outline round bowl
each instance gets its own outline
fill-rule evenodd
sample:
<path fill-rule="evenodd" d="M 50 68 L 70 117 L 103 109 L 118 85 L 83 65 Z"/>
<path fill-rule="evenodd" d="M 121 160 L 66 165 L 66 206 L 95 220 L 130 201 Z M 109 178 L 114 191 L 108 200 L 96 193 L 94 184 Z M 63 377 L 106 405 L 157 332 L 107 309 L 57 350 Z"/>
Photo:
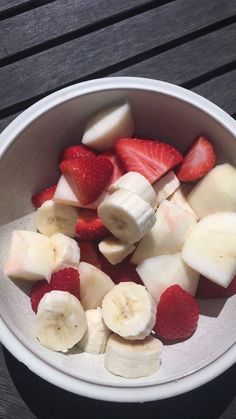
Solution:
<path fill-rule="evenodd" d="M 117 102 L 125 97 L 129 100 L 133 111 L 137 135 L 158 138 L 173 144 L 183 151 L 197 135 L 204 134 L 212 140 L 217 154 L 218 162 L 229 162 L 236 165 L 236 123 L 229 115 L 207 100 L 187 90 L 167 83 L 141 78 L 121 78 L 100 79 L 81 83 L 68 87 L 50 95 L 29 108 L 13 121 L 0 136 L 0 183 L 1 197 L 0 220 L 0 257 L 1 267 L 0 290 L 0 338 L 3 344 L 14 356 L 31 370 L 46 380 L 64 389 L 83 396 L 109 401 L 132 402 L 142 402 L 171 397 L 197 387 L 219 375 L 236 361 L 236 329 L 234 324 L 236 316 L 236 295 L 226 300 L 200 301 L 201 313 L 197 330 L 190 339 L 180 343 L 164 346 L 161 369 L 151 376 L 137 379 L 127 379 L 110 374 L 103 366 L 103 355 L 96 356 L 75 351 L 65 354 L 53 352 L 41 346 L 34 336 L 34 314 L 31 309 L 27 289 L 23 284 L 15 283 L 4 276 L 3 269 L 13 229 L 30 229 L 33 225 L 31 198 L 32 194 L 57 181 L 59 174 L 57 167 L 59 153 L 65 147 L 79 142 L 88 117 L 96 111 L 104 107 Z"/>

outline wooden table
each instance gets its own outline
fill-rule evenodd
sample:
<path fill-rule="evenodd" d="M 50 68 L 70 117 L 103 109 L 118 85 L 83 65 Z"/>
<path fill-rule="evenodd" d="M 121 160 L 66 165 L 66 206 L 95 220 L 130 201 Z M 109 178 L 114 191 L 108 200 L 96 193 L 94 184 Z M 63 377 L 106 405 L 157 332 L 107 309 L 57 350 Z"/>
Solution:
<path fill-rule="evenodd" d="M 4 129 L 19 113 L 39 99 L 60 88 L 77 82 L 100 77 L 115 76 L 139 76 L 163 80 L 183 86 L 206 97 L 221 107 L 235 118 L 236 111 L 236 4 L 234 0 L 134 0 L 0 0 L 0 132 Z M 13 358 L 3 347 L 0 353 L 0 419 L 64 418 L 68 419 L 76 417 L 91 418 L 96 417 L 104 419 L 133 417 L 137 418 L 152 417 L 175 419 L 236 419 L 236 365 L 211 382 L 189 393 L 172 399 L 148 403 L 143 405 L 133 404 L 127 405 L 101 402 L 80 397 L 65 392 L 45 382 Z"/>

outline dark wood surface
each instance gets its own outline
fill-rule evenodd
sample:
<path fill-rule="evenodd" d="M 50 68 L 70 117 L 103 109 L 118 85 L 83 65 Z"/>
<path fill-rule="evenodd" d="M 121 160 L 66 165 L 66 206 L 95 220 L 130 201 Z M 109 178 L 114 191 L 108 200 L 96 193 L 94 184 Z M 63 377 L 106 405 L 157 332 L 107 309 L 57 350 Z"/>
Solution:
<path fill-rule="evenodd" d="M 152 1 L 136 0 L 0 0 L 0 132 L 21 112 L 40 98 L 58 89 L 76 82 L 94 78 L 119 75 L 148 77 L 178 84 L 194 91 L 216 103 L 234 117 L 236 116 L 236 0 L 198 0 Z M 65 392 L 42 380 L 17 361 L 6 349 L 2 348 L 0 352 L 0 419 L 65 418 L 130 418 L 157 417 L 163 419 L 236 419 L 236 365 L 211 382 L 191 392 L 171 399 L 143 404 L 126 404 L 106 403 L 87 399 Z"/>

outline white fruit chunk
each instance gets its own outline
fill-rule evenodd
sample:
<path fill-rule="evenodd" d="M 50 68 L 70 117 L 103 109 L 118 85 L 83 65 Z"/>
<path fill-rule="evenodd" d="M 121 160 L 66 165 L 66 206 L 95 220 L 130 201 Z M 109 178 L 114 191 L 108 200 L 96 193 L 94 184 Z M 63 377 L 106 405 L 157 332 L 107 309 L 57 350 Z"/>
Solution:
<path fill-rule="evenodd" d="M 91 204 L 86 205 L 82 205 L 75 194 L 71 187 L 64 176 L 62 174 L 59 180 L 53 197 L 53 200 L 55 203 L 67 205 L 92 209 L 97 209 L 98 205 L 104 200 L 107 195 L 107 192 L 105 191 Z"/>
<path fill-rule="evenodd" d="M 74 296 L 68 292 L 62 291 L 52 291 L 45 294 L 39 304 L 36 319 L 36 336 L 42 345 L 52 350 L 65 352 L 67 351 L 80 341 L 84 334 L 87 326 L 85 313 L 79 300 Z"/>
<path fill-rule="evenodd" d="M 93 354 L 101 354 L 105 352 L 106 347 L 108 338 L 111 334 L 111 332 L 107 327 L 103 321 L 101 308 L 98 307 L 97 309 L 86 310 L 85 313 L 87 321 L 87 328 L 85 333 L 83 337 L 79 343 L 79 347 L 83 349 L 85 352 Z"/>
<path fill-rule="evenodd" d="M 108 191 L 110 194 L 120 189 L 124 189 L 134 193 L 140 196 L 143 200 L 147 202 L 153 207 L 156 203 L 156 194 L 152 186 L 148 180 L 141 174 L 137 172 L 128 172 L 122 176 L 109 186 Z"/>
<path fill-rule="evenodd" d="M 196 223 L 194 215 L 172 203 L 167 200 L 163 200 L 157 209 L 156 214 L 156 222 L 154 226 L 143 238 L 138 245 L 131 259 L 131 263 L 137 264 L 148 258 L 162 254 L 176 253 L 180 251 L 187 236 Z"/>
<path fill-rule="evenodd" d="M 180 182 L 176 175 L 175 175 L 173 171 L 170 171 L 161 178 L 156 182 L 153 185 L 153 189 L 154 189 L 157 196 L 156 201 L 158 206 L 160 204 L 162 200 L 166 199 L 178 189 L 180 185 Z"/>
<path fill-rule="evenodd" d="M 149 292 L 157 303 L 158 303 L 163 292 L 169 287 L 175 284 L 177 284 L 191 295 L 195 296 L 199 278 L 199 273 L 190 268 L 182 259 L 180 252 L 175 254 L 155 256 L 145 260 L 138 265 L 136 269 L 144 284 Z"/>
<path fill-rule="evenodd" d="M 224 213 L 217 213 L 203 217 L 193 229 L 187 239 L 183 247 L 182 256 L 185 262 L 194 269 L 212 281 L 224 287 L 228 286 L 232 280 L 236 272 L 236 212 L 226 212 Z"/>
<path fill-rule="evenodd" d="M 125 257 L 131 253 L 132 253 L 135 248 L 135 246 L 131 244 L 123 242 L 120 240 L 112 236 L 109 236 L 104 239 L 100 242 L 98 246 L 100 251 L 106 258 L 110 263 L 114 265 L 121 262 Z"/>
<path fill-rule="evenodd" d="M 152 207 L 138 195 L 129 191 L 121 189 L 116 191 L 106 198 L 98 207 L 98 214 L 103 223 L 114 236 L 125 242 L 134 243 L 142 238 L 146 232 L 152 228 L 156 221 L 155 213 Z"/>
<path fill-rule="evenodd" d="M 39 280 L 44 278 L 49 281 L 53 270 L 54 258 L 54 252 L 49 238 L 46 236 L 36 232 L 17 230 L 13 232 L 11 242 L 8 258 L 5 268 L 5 274 L 13 278 L 17 278 L 31 281 L 35 280 Z"/>
<path fill-rule="evenodd" d="M 110 277 L 102 271 L 94 266 L 90 264 L 85 262 L 81 262 L 79 266 L 80 282 L 80 300 L 85 310 L 91 309 L 95 309 L 101 306 L 103 298 L 107 292 L 111 290 L 114 284 Z"/>
<path fill-rule="evenodd" d="M 123 104 L 118 106 L 114 106 L 103 110 L 94 115 L 88 122 L 85 128 L 85 131 L 82 139 L 82 143 L 87 146 L 91 148 L 99 151 L 106 150 L 112 148 L 115 142 L 118 138 L 125 137 L 129 137 L 133 135 L 134 131 L 134 124 L 131 109 L 127 101 Z"/>
<path fill-rule="evenodd" d="M 195 212 L 193 210 L 189 204 L 187 200 L 187 196 L 190 191 L 189 186 L 188 184 L 185 184 L 181 185 L 179 189 L 178 189 L 169 197 L 169 201 L 182 208 L 190 212 L 195 216 L 196 220 L 200 219 L 199 218 Z"/>
<path fill-rule="evenodd" d="M 69 266 L 73 267 L 78 268 L 80 260 L 80 251 L 78 243 L 73 239 L 61 233 L 57 233 L 50 237 L 51 242 L 54 252 L 54 261 L 53 270 L 54 272 L 63 268 L 64 267 Z"/>
<path fill-rule="evenodd" d="M 227 211 L 232 212 L 236 212 L 236 169 L 231 165 L 226 163 L 226 164 L 219 165 L 214 168 L 200 181 L 196 185 L 189 194 L 187 199 L 190 205 L 199 217 L 201 218 L 206 215 L 218 212 L 223 212 Z"/>
<path fill-rule="evenodd" d="M 108 340 L 104 361 L 106 369 L 113 374 L 126 378 L 137 378 L 151 375 L 159 369 L 161 361 L 162 343 L 157 339 L 151 336 L 141 341 L 134 341 L 130 342 L 115 334 L 112 334 Z"/>
<path fill-rule="evenodd" d="M 41 207 L 37 209 L 36 214 L 36 226 L 39 232 L 46 235 L 50 237 L 56 233 L 61 233 L 71 237 L 75 237 L 75 227 L 78 216 L 78 212 L 76 208 L 66 205 L 57 204 L 52 199 L 43 203 Z"/>
<path fill-rule="evenodd" d="M 112 288 L 105 296 L 102 303 L 102 313 L 104 321 L 108 328 L 119 335 L 127 339 L 133 340 L 138 339 L 138 340 L 143 339 L 150 334 L 155 323 L 156 319 L 156 305 L 153 299 L 144 286 L 131 282 L 122 282 Z"/>

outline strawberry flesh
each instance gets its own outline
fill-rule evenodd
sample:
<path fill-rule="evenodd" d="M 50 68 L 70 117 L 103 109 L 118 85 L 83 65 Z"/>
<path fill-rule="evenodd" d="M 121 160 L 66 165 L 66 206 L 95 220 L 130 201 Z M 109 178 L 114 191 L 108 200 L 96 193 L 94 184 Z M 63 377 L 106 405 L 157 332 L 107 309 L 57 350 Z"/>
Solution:
<path fill-rule="evenodd" d="M 202 299 L 208 299 L 223 298 L 227 298 L 235 294 L 236 294 L 236 275 L 235 275 L 229 286 L 225 288 L 202 276 L 200 278 L 199 282 L 196 297 Z"/>
<path fill-rule="evenodd" d="M 100 260 L 98 247 L 95 241 L 84 240 L 80 240 L 82 241 L 79 241 L 80 255 L 80 261 L 83 261 L 88 263 L 100 269 L 102 268 L 101 265 L 101 260 Z"/>
<path fill-rule="evenodd" d="M 66 178 L 71 187 L 74 191 L 82 205 L 92 204 L 101 194 L 105 188 L 112 174 L 113 168 L 111 161 L 106 158 L 102 156 L 95 157 L 94 155 L 89 157 L 81 157 L 73 158 L 65 160 L 59 164 L 62 173 Z"/>
<path fill-rule="evenodd" d="M 205 137 L 201 136 L 192 143 L 176 173 L 180 181 L 187 182 L 195 181 L 199 179 L 205 175 L 215 166 L 216 160 L 216 156 L 213 147 L 209 141 Z"/>
<path fill-rule="evenodd" d="M 42 280 L 35 282 L 31 289 L 30 294 L 30 298 L 32 310 L 36 313 L 37 313 L 39 303 L 42 298 L 46 293 L 51 291 L 50 286 L 46 280 Z"/>
<path fill-rule="evenodd" d="M 76 233 L 76 236 L 81 240 L 91 240 L 99 238 L 103 238 L 109 234 L 108 230 L 104 225 L 98 215 L 96 210 L 88 209 L 80 209 L 75 229 Z"/>
<path fill-rule="evenodd" d="M 102 254 L 101 257 L 101 264 L 103 272 L 110 276 L 114 283 L 117 284 L 121 282 L 125 282 L 130 281 L 139 284 L 143 285 L 143 283 L 136 270 L 135 266 L 129 262 L 130 256 L 126 257 L 123 261 L 115 265 L 112 265 Z"/>
<path fill-rule="evenodd" d="M 57 185 L 53 185 L 37 193 L 32 196 L 32 202 L 34 206 L 36 209 L 40 207 L 45 201 L 53 199 L 53 198 L 56 188 Z"/>
<path fill-rule="evenodd" d="M 112 163 L 113 165 L 113 172 L 111 177 L 109 181 L 109 185 L 113 183 L 123 175 L 127 172 L 126 171 L 121 161 L 113 149 L 111 149 L 102 153 L 101 156 L 108 158 Z"/>
<path fill-rule="evenodd" d="M 197 326 L 199 315 L 199 310 L 198 305 L 195 299 L 178 285 L 176 284 L 166 289 L 161 296 L 157 309 L 156 326 L 153 328 L 162 339 L 171 340 L 179 340 L 186 339 L 192 335 Z"/>
<path fill-rule="evenodd" d="M 148 179 L 151 184 L 152 184 L 167 172 L 173 168 L 182 161 L 183 157 L 179 151 L 169 144 L 154 140 L 139 138 L 122 138 L 117 141 L 115 145 L 115 149 L 124 166 L 127 171 L 135 171 L 140 173 Z"/>
<path fill-rule="evenodd" d="M 79 299 L 80 297 L 80 279 L 78 270 L 71 267 L 67 267 L 53 273 L 51 277 L 50 284 L 49 283 L 50 287 L 51 290 L 55 290 L 66 291 L 72 294 Z"/>
<path fill-rule="evenodd" d="M 72 159 L 70 158 L 85 157 L 96 156 L 95 152 L 91 150 L 87 147 L 82 145 L 74 145 L 76 146 L 71 146 L 66 148 L 62 153 L 59 159 L 59 162 L 62 162 L 63 160 Z"/>

